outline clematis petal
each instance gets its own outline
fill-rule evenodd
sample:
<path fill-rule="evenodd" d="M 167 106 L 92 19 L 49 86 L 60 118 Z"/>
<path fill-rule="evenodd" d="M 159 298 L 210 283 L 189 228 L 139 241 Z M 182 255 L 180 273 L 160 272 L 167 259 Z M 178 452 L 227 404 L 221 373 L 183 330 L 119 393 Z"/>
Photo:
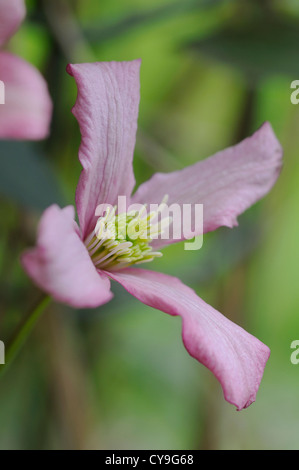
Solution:
<path fill-rule="evenodd" d="M 164 274 L 140 269 L 129 268 L 119 272 L 107 273 L 110 277 L 118 282 L 130 293 L 145 304 L 175 316 L 179 314 L 182 318 L 183 342 L 189 354 L 210 369 L 222 385 L 225 399 L 236 406 L 238 410 L 248 407 L 255 399 L 262 377 L 265 365 L 270 355 L 269 348 L 240 327 L 230 321 L 198 297 L 193 290 L 186 286 L 178 279 Z"/>
<path fill-rule="evenodd" d="M 79 236 L 79 229 L 74 220 L 74 209 L 71 205 L 61 210 L 57 205 L 52 205 L 44 212 L 39 225 L 37 246 L 23 254 L 22 259 L 23 266 L 27 273 L 39 287 L 51 295 L 58 301 L 79 308 L 96 307 L 109 301 L 112 297 L 109 280 L 106 275 L 97 271 L 94 266 L 84 245 Z"/>
<path fill-rule="evenodd" d="M 98 204 L 107 203 L 114 205 L 117 201 L 117 195 L 130 196 L 135 183 L 132 164 L 136 133 L 139 102 L 139 76 L 140 60 L 129 62 L 89 63 L 74 65 L 68 65 L 67 70 L 70 75 L 74 76 L 78 89 L 78 95 L 76 103 L 73 109 L 73 114 L 79 122 L 82 140 L 79 152 L 79 158 L 83 168 L 78 185 L 76 195 L 76 202 L 79 219 L 84 238 L 94 229 L 96 221 L 95 210 Z"/>
<path fill-rule="evenodd" d="M 180 204 L 203 204 L 203 233 L 214 230 L 220 226 L 232 227 L 237 225 L 237 216 L 239 215 L 266 194 L 274 184 L 279 174 L 282 163 L 282 149 L 269 123 L 265 123 L 262 127 L 251 136 L 240 143 L 215 154 L 215 155 L 179 171 L 166 174 L 157 173 L 151 179 L 140 186 L 131 201 L 135 203 L 158 204 L 166 193 L 169 197 L 168 205 L 175 203 Z M 156 248 L 179 240 L 169 239 L 171 240 L 155 240 L 152 245 Z M 183 235 L 181 239 L 190 238 Z M 196 235 L 202 234 L 197 232 Z"/>
<path fill-rule="evenodd" d="M 49 94 L 46 82 L 37 69 L 25 61 L 16 56 L 6 52 L 0 52 L 0 80 L 4 83 L 5 89 L 5 104 L 0 104 L 0 138 L 17 139 L 25 139 L 36 140 L 45 138 L 48 134 L 52 111 L 52 103 Z"/>
<path fill-rule="evenodd" d="M 15 32 L 18 28 L 20 24 L 23 20 L 25 16 L 26 12 L 24 0 L 0 0 L 0 46 L 10 38 Z"/>

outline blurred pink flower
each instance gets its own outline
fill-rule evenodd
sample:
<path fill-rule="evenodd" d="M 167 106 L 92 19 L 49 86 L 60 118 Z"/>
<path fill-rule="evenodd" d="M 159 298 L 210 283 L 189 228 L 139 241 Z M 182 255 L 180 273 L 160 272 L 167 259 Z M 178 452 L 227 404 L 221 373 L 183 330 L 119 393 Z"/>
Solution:
<path fill-rule="evenodd" d="M 136 133 L 139 101 L 139 72 L 140 60 L 130 62 L 88 63 L 68 66 L 67 72 L 75 78 L 78 89 L 78 97 L 72 112 L 79 122 L 82 139 L 78 155 L 83 168 L 80 177 L 76 194 L 76 203 L 80 226 L 74 221 L 74 208 L 70 206 L 62 209 L 55 205 L 48 208 L 44 213 L 39 224 L 37 246 L 23 254 L 22 262 L 26 271 L 36 284 L 59 301 L 75 307 L 96 307 L 111 300 L 110 279 L 117 281 L 130 293 L 145 304 L 174 316 L 182 316 L 183 342 L 189 354 L 210 369 L 221 383 L 226 400 L 240 409 L 248 407 L 254 401 L 270 351 L 263 343 L 223 316 L 197 296 L 193 290 L 174 277 L 160 273 L 130 266 L 157 254 L 149 251 L 142 252 L 140 259 L 129 243 L 120 243 L 118 252 L 94 234 L 98 220 L 94 212 L 100 203 L 116 204 L 118 195 L 124 195 L 133 203 L 160 203 L 166 193 L 169 197 L 169 204 L 202 203 L 204 210 L 204 232 L 214 230 L 220 226 L 232 227 L 237 224 L 236 217 L 266 194 L 276 181 L 281 167 L 282 151 L 269 123 L 265 123 L 255 134 L 238 144 L 180 171 L 166 174 L 159 173 L 140 186 L 135 194 L 131 196 L 135 182 L 132 164 Z M 157 240 L 151 242 L 155 249 L 178 240 Z"/>
<path fill-rule="evenodd" d="M 5 139 L 25 139 L 36 140 L 45 138 L 48 134 L 52 111 L 52 103 L 48 91 L 47 84 L 37 69 L 22 59 L 8 52 L 2 50 L 0 53 L 0 80 L 4 83 L 5 89 L 5 104 L 0 104 L 0 138 Z M 25 7 L 24 0 L 0 0 L 0 48 L 14 34 L 23 20 L 26 12 Z"/>

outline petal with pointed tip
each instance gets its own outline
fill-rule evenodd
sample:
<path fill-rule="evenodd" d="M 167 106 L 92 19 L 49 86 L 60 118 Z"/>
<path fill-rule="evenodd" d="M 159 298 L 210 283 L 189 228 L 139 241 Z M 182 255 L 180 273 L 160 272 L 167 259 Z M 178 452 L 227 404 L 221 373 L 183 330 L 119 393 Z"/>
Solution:
<path fill-rule="evenodd" d="M 248 407 L 255 399 L 270 352 L 267 346 L 241 328 L 226 318 L 196 295 L 192 289 L 186 286 L 178 279 L 161 273 L 135 268 L 129 268 L 119 272 L 107 273 L 110 277 L 118 282 L 130 293 L 145 304 L 174 316 L 178 315 L 182 317 L 183 342 L 189 354 L 210 369 L 222 385 L 225 399 L 236 406 L 238 410 Z"/>
<path fill-rule="evenodd" d="M 135 183 L 132 164 L 136 136 L 139 101 L 139 77 L 140 59 L 129 62 L 106 62 L 77 64 L 75 65 L 69 64 L 67 68 L 68 73 L 74 77 L 78 88 L 78 94 L 76 103 L 73 109 L 73 113 L 79 123 L 82 139 L 79 151 L 79 159 L 83 168 L 78 185 L 76 195 L 76 202 L 80 225 L 84 238 L 94 229 L 96 221 L 95 212 L 97 205 L 107 203 L 113 205 L 117 202 L 117 196 L 130 196 Z"/>
<path fill-rule="evenodd" d="M 269 123 L 265 123 L 258 131 L 238 144 L 217 153 L 213 156 L 181 170 L 167 174 L 163 173 L 157 173 L 148 181 L 142 184 L 132 198 L 132 203 L 141 203 L 156 204 L 160 202 L 165 194 L 169 194 L 168 205 L 175 203 L 180 204 L 203 204 L 203 233 L 217 229 L 220 225 L 231 227 L 237 225 L 237 217 L 257 201 L 267 194 L 274 184 L 279 174 L 282 164 L 282 149 Z M 159 239 L 151 243 L 157 248 L 178 241 L 174 239 L 166 240 Z M 182 234 L 185 232 L 182 225 Z"/>

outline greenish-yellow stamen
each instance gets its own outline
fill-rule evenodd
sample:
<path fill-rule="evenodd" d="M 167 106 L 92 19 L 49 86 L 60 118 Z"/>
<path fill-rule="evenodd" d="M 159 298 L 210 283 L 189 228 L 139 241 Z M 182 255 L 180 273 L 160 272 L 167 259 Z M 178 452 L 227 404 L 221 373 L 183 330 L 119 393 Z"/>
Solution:
<path fill-rule="evenodd" d="M 162 253 L 153 250 L 150 244 L 153 238 L 155 238 L 165 230 L 171 222 L 170 217 L 162 218 L 159 222 L 157 219 L 163 205 L 168 200 L 166 195 L 157 210 L 147 214 L 146 205 L 141 206 L 141 209 L 137 211 L 134 210 L 116 215 L 116 206 L 112 209 L 107 209 L 104 216 L 99 217 L 95 229 L 85 241 L 85 245 L 96 268 L 108 270 L 118 270 L 133 265 L 152 261 L 154 259 L 162 256 Z"/>

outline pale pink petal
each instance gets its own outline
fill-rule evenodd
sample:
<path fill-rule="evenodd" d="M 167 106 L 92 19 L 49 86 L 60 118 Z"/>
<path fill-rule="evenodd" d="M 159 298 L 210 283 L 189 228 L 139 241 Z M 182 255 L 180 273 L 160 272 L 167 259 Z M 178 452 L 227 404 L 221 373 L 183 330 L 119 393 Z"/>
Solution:
<path fill-rule="evenodd" d="M 71 205 L 61 210 L 57 205 L 52 205 L 43 214 L 39 226 L 37 243 L 36 247 L 24 253 L 22 257 L 22 264 L 27 273 L 40 288 L 52 296 L 58 301 L 79 308 L 96 307 L 109 301 L 112 297 L 110 290 L 110 281 L 106 275 L 97 271 L 94 266 L 85 247 L 78 234 L 79 230 L 74 220 L 74 209 Z"/>
<path fill-rule="evenodd" d="M 209 368 L 221 383 L 225 399 L 236 406 L 238 410 L 248 407 L 255 399 L 262 378 L 265 365 L 269 357 L 270 352 L 267 346 L 219 313 L 197 296 L 195 292 L 176 278 L 155 272 L 131 268 L 119 272 L 107 273 L 110 277 L 118 282 L 130 293 L 145 304 L 163 311 L 171 315 L 180 315 L 182 318 L 183 342 L 190 355 Z"/>
<path fill-rule="evenodd" d="M 52 103 L 49 94 L 46 82 L 37 69 L 25 61 L 18 57 L 6 52 L 0 52 L 0 80 L 4 83 L 5 91 L 5 104 L 0 104 L 0 138 L 15 139 L 25 139 L 36 140 L 45 138 L 48 134 L 52 111 Z"/>
<path fill-rule="evenodd" d="M 23 20 L 25 16 L 26 12 L 24 0 L 0 0 L 0 45 L 7 41 L 15 32 L 18 28 L 20 24 Z"/>
<path fill-rule="evenodd" d="M 269 123 L 265 123 L 262 127 L 251 136 L 240 143 L 223 151 L 219 152 L 213 156 L 176 172 L 166 174 L 157 173 L 151 179 L 140 186 L 132 199 L 134 203 L 160 203 L 165 194 L 169 195 L 168 205 L 175 203 L 181 204 L 203 204 L 203 232 L 213 231 L 220 226 L 234 227 L 237 223 L 237 216 L 243 212 L 266 194 L 273 186 L 279 174 L 282 163 L 282 149 Z M 152 244 L 156 247 L 161 246 L 178 240 L 157 240 Z"/>
<path fill-rule="evenodd" d="M 94 216 L 97 205 L 103 203 L 116 204 L 118 195 L 130 196 L 135 183 L 132 164 L 136 133 L 139 101 L 139 76 L 140 60 L 130 62 L 88 63 L 68 66 L 67 70 L 70 75 L 74 76 L 78 89 L 78 95 L 76 103 L 73 109 L 73 114 L 79 122 L 82 140 L 79 152 L 79 158 L 83 168 L 77 189 L 76 202 L 80 225 L 84 237 L 90 233 L 94 228 L 96 220 Z"/>

